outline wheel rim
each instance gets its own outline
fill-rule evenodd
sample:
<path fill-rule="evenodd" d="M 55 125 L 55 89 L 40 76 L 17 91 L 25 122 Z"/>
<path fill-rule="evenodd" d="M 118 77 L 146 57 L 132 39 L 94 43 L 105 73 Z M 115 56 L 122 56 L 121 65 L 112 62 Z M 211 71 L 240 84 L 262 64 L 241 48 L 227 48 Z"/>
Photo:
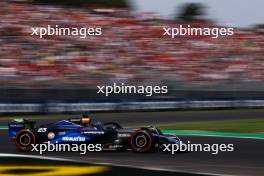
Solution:
<path fill-rule="evenodd" d="M 141 135 L 137 136 L 135 140 L 136 146 L 141 148 L 146 146 L 147 142 L 147 140 L 145 136 L 146 135 Z"/>
<path fill-rule="evenodd" d="M 132 150 L 136 152 L 146 152 L 150 151 L 153 145 L 153 142 L 151 134 L 150 134 L 146 131 L 140 130 L 142 131 L 138 131 L 133 134 L 130 141 L 131 143 Z"/>
<path fill-rule="evenodd" d="M 29 134 L 25 133 L 26 134 L 22 134 L 19 139 L 19 141 L 22 146 L 26 146 L 30 145 L 32 140 L 31 141 L 31 136 Z"/>

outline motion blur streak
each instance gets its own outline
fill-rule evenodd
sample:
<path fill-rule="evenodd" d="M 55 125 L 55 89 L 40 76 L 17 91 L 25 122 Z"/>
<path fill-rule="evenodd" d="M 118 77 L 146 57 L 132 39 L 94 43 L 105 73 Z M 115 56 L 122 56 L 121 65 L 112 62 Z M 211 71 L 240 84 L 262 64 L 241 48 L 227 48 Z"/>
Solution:
<path fill-rule="evenodd" d="M 128 83 L 147 83 L 155 84 L 161 82 L 166 82 L 178 89 L 190 88 L 213 88 L 217 89 L 224 88 L 230 90 L 230 82 L 233 88 L 248 89 L 254 90 L 258 89 L 263 90 L 264 85 L 263 56 L 264 39 L 261 30 L 257 28 L 246 30 L 236 28 L 234 36 L 224 37 L 219 40 L 211 39 L 206 36 L 191 36 L 173 40 L 169 37 L 163 37 L 163 26 L 180 27 L 180 22 L 176 20 L 156 19 L 146 21 L 138 18 L 141 14 L 133 17 L 128 9 L 120 12 L 116 9 L 116 14 L 102 14 L 94 13 L 93 9 L 55 7 L 50 5 L 7 3 L 7 1 L 0 1 L 0 8 L 1 21 L 0 26 L 0 79 L 2 87 L 45 88 L 57 87 L 69 88 L 81 86 L 88 88 L 110 81 L 124 81 Z M 84 39 L 72 36 L 46 36 L 41 39 L 35 36 L 31 36 L 31 28 L 37 26 L 58 25 L 77 28 L 88 27 L 99 27 L 103 29 L 103 36 L 91 37 Z M 195 27 L 218 27 L 215 21 L 198 21 L 191 23 L 182 23 L 183 27 L 189 25 Z"/>
<path fill-rule="evenodd" d="M 16 175 L 14 172 L 19 172 L 19 174 L 18 175 L 23 176 L 31 175 L 32 176 L 48 176 L 65 175 L 63 176 L 90 174 L 96 174 L 104 172 L 110 169 L 108 167 L 98 166 L 85 167 L 75 166 L 31 166 L 27 165 L 29 166 L 1 166 L 0 169 L 0 175 L 5 176 L 12 176 Z M 30 174 L 28 172 L 24 173 L 20 173 L 21 170 L 21 172 L 25 171 L 26 170 L 31 171 Z"/>

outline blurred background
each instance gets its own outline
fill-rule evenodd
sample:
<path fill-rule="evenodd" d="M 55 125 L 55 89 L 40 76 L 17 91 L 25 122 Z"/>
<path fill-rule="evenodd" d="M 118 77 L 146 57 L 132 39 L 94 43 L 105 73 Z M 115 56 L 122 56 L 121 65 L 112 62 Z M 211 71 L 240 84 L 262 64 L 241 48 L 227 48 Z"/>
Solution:
<path fill-rule="evenodd" d="M 130 109 L 137 109 L 134 103 L 154 102 L 163 103 L 162 108 L 222 107 L 251 106 L 264 106 L 264 88 L 264 28 L 263 13 L 260 8 L 263 2 L 256 0 L 252 3 L 230 2 L 213 3 L 205 0 L 195 1 L 181 1 L 175 2 L 170 0 L 164 5 L 161 1 L 89 0 L 2 0 L 0 4 L 0 102 L 0 112 L 19 111 L 25 112 L 36 111 L 50 111 L 46 105 L 50 103 L 87 103 L 84 107 L 75 111 L 93 110 Z M 116 95 L 109 97 L 97 94 L 97 85 L 110 85 L 115 82 L 133 85 L 167 85 L 170 91 L 167 95 L 148 97 L 141 95 Z M 189 24 L 193 27 L 221 27 L 231 26 L 235 28 L 235 35 L 216 39 L 204 36 L 179 37 L 175 39 L 163 37 L 163 27 L 176 27 L 182 24 Z M 31 35 L 31 27 L 44 27 L 48 25 L 57 25 L 67 27 L 102 27 L 103 36 L 89 37 L 84 39 L 68 36 L 56 36 L 40 38 Z M 145 109 L 153 109 L 161 107 L 154 104 Z M 65 104 L 60 106 L 59 111 L 65 110 Z M 112 103 L 102 107 L 102 102 Z M 241 8 L 236 8 L 232 5 L 237 5 Z M 22 103 L 27 107 L 21 107 Z M 93 103 L 98 103 L 98 107 Z"/>

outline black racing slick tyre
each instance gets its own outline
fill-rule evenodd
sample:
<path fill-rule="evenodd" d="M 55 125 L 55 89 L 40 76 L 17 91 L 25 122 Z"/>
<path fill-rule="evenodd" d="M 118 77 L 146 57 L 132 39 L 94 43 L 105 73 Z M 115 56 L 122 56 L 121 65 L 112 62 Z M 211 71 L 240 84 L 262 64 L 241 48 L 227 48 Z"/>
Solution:
<path fill-rule="evenodd" d="M 134 132 L 131 137 L 130 142 L 131 147 L 134 152 L 143 153 L 149 152 L 153 150 L 154 148 L 154 142 L 153 135 L 149 132 L 146 130 L 139 130 L 135 132 Z"/>
<path fill-rule="evenodd" d="M 37 138 L 35 133 L 29 129 L 22 129 L 24 130 L 20 130 L 17 134 L 15 138 L 15 143 L 18 150 L 26 152 L 27 151 L 31 151 L 33 147 L 32 144 L 36 144 Z"/>

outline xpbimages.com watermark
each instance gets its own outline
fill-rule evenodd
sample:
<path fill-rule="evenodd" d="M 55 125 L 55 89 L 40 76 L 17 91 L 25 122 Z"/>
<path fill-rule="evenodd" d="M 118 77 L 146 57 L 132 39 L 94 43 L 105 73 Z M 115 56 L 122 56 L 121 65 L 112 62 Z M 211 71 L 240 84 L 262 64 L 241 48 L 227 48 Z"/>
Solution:
<path fill-rule="evenodd" d="M 83 39 L 88 37 L 89 36 L 98 36 L 102 35 L 102 28 L 98 27 L 94 28 L 95 27 L 88 27 L 90 28 L 84 27 L 80 28 L 74 27 L 61 27 L 58 25 L 53 26 L 49 25 L 46 26 L 48 27 L 32 27 L 31 29 L 32 33 L 30 34 L 33 36 L 38 36 L 40 39 L 44 37 L 42 36 L 77 36 Z"/>
<path fill-rule="evenodd" d="M 216 155 L 220 153 L 221 152 L 231 152 L 235 151 L 234 144 L 193 144 L 189 142 L 191 141 L 187 141 L 187 143 L 180 142 L 179 144 L 163 144 L 163 150 L 161 151 L 168 153 L 168 152 L 173 155 L 179 152 L 208 152 L 214 155 Z M 49 140 L 47 143 L 37 144 L 31 144 L 32 146 L 31 152 L 39 152 L 40 156 L 46 152 L 78 152 L 82 155 L 86 154 L 88 152 L 99 152 L 103 150 L 103 145 L 101 144 L 87 144 L 83 143 L 81 144 L 71 143 L 72 144 L 59 143 L 51 144 Z"/>
<path fill-rule="evenodd" d="M 163 144 L 163 152 L 168 152 L 172 154 L 176 154 L 178 152 L 208 152 L 214 155 L 216 155 L 220 153 L 221 152 L 233 152 L 234 150 L 234 144 L 193 144 L 189 141 L 187 141 L 187 143 L 180 142 L 180 144 Z"/>
<path fill-rule="evenodd" d="M 41 155 L 45 152 L 78 152 L 82 155 L 86 154 L 88 152 L 97 152 L 102 151 L 102 144 L 88 144 L 82 143 L 84 144 L 78 144 L 74 143 L 70 144 L 57 143 L 53 144 L 48 141 L 47 143 L 37 144 L 32 144 L 33 149 L 32 147 L 31 151 L 34 152 L 39 152 L 40 156 Z"/>
<path fill-rule="evenodd" d="M 164 31 L 163 36 L 167 36 L 173 39 L 178 36 L 206 36 L 216 39 L 220 37 L 229 36 L 233 36 L 234 34 L 234 28 L 230 27 L 226 28 L 227 27 L 193 27 L 190 25 L 181 25 L 178 27 L 164 27 L 163 29 Z"/>
<path fill-rule="evenodd" d="M 150 86 L 136 85 L 138 86 L 130 85 L 125 85 L 125 83 L 118 84 L 114 83 L 113 85 L 97 86 L 98 89 L 97 94 L 103 94 L 106 96 L 108 96 L 112 94 L 143 94 L 147 96 L 151 96 L 155 94 L 167 94 L 168 92 L 168 87 L 166 86 Z"/>

